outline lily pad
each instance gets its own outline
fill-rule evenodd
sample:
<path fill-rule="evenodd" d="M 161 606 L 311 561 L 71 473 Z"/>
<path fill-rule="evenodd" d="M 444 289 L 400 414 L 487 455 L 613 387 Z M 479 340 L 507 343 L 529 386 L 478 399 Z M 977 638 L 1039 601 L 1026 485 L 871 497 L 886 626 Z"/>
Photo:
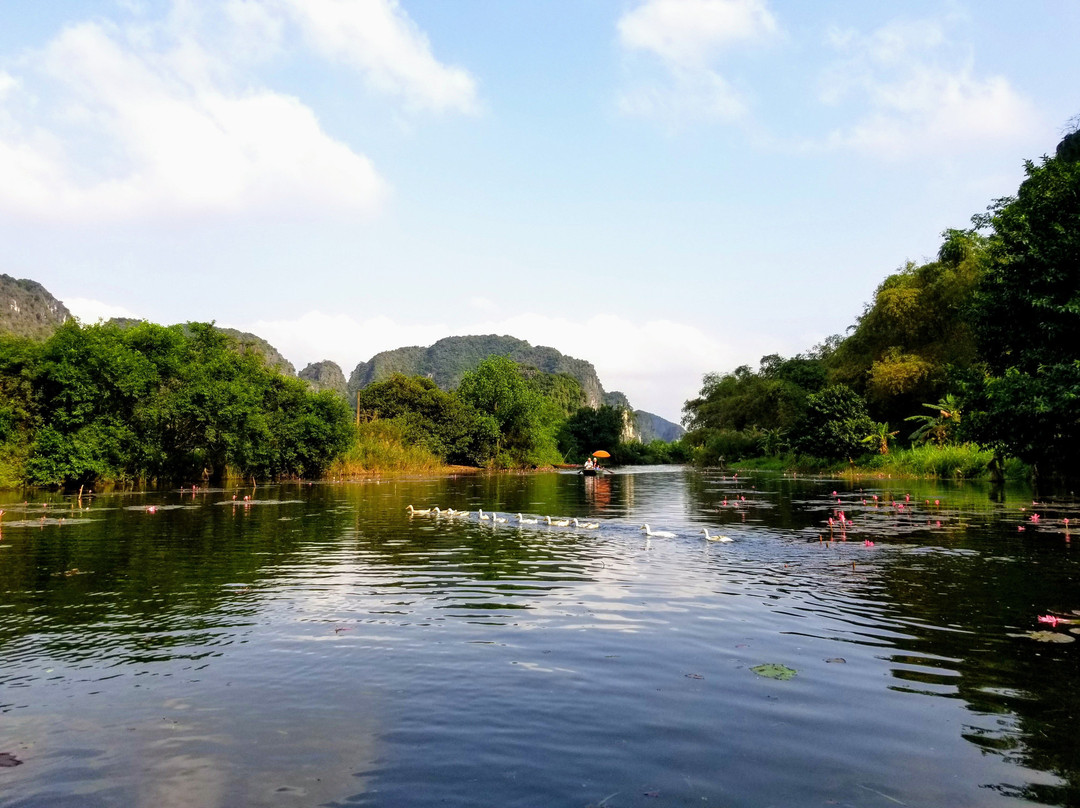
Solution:
<path fill-rule="evenodd" d="M 1032 631 L 1025 635 L 1039 642 L 1068 643 L 1075 641 L 1075 638 L 1067 634 L 1050 631 Z"/>
<path fill-rule="evenodd" d="M 760 676 L 785 681 L 791 679 L 797 674 L 797 670 L 775 663 L 767 663 L 750 668 L 753 672 Z"/>

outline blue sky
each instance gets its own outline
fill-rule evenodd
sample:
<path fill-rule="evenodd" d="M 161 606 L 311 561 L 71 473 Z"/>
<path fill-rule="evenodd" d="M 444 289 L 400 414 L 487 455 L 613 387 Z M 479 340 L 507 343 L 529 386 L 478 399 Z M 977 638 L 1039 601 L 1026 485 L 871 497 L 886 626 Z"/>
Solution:
<path fill-rule="evenodd" d="M 198 319 L 255 331 L 277 345 L 297 367 L 329 357 L 349 371 L 380 350 L 466 333 L 507 333 L 593 361 L 606 387 L 626 391 L 634 405 L 675 420 L 705 373 L 756 363 L 764 353 L 796 354 L 851 325 L 887 273 L 935 254 L 942 229 L 965 225 L 994 198 L 1015 192 L 1026 160 L 1051 152 L 1080 106 L 1080 2 L 797 2 L 793 0 L 651 0 L 497 3 L 432 0 L 86 0 L 58 3 L 6 0 L 0 36 L 0 271 L 40 281 L 86 321 L 120 313 L 166 323 Z"/>

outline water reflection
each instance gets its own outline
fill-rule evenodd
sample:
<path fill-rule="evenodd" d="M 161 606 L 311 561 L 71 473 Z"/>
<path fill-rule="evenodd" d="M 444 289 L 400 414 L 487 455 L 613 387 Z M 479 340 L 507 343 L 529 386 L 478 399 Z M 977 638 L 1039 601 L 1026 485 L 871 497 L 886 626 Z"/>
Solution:
<path fill-rule="evenodd" d="M 886 481 L 853 486 L 837 481 L 648 469 L 609 476 L 502 475 L 193 492 L 140 492 L 70 500 L 53 495 L 7 505 L 0 554 L 0 749 L 33 764 L 0 770 L 0 805 L 451 804 L 655 804 L 655 799 L 728 804 L 1078 804 L 1078 644 L 1036 643 L 1037 615 L 1078 610 L 1077 562 L 1064 520 L 1077 511 L 1071 499 L 1040 501 L 1021 488 L 997 502 L 981 485 Z M 598 519 L 597 531 L 405 514 L 407 505 Z M 762 679 L 750 670 L 767 661 L 799 671 L 788 683 Z M 645 520 L 677 537 L 646 544 L 638 526 Z M 704 542 L 701 526 L 731 535 L 731 545 Z"/>

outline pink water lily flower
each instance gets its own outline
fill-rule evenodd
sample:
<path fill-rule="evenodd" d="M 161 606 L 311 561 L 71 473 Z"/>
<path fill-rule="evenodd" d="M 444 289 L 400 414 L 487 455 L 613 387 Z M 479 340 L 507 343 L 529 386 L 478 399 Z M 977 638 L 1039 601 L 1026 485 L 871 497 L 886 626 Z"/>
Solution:
<path fill-rule="evenodd" d="M 1054 627 L 1056 627 L 1060 621 L 1059 622 L 1059 618 L 1053 615 L 1041 615 L 1037 618 L 1039 623 L 1044 623 L 1049 624 Z"/>

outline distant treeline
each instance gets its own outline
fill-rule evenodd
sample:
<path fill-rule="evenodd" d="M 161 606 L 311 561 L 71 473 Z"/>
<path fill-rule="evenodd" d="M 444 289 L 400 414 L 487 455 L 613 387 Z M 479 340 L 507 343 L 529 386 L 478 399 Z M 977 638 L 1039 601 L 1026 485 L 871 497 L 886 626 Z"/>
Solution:
<path fill-rule="evenodd" d="M 839 461 L 882 466 L 894 447 L 949 447 L 943 473 L 974 473 L 989 460 L 990 474 L 999 474 L 1010 457 L 1028 463 L 1036 473 L 1075 475 L 1080 447 L 1080 133 L 1072 133 L 1060 143 L 1054 156 L 1026 164 L 1026 177 L 1016 196 L 998 199 L 965 230 L 947 230 L 935 261 L 908 265 L 886 279 L 846 337 L 835 336 L 806 353 L 789 358 L 765 356 L 756 370 L 744 365 L 730 373 L 706 375 L 700 395 L 684 405 L 685 440 L 700 462 L 711 463 L 763 456 L 786 457 L 789 462 Z"/>
<path fill-rule="evenodd" d="M 222 480 L 227 475 L 249 477 L 318 476 L 348 444 L 350 434 L 349 407 L 338 394 L 312 392 L 307 384 L 270 368 L 258 353 L 246 350 L 209 324 L 165 327 L 148 323 L 82 325 L 70 319 L 43 342 L 15 336 L 0 336 L 0 485 L 89 485 L 99 480 L 129 482 Z"/>
<path fill-rule="evenodd" d="M 587 408 L 580 383 L 570 375 L 544 373 L 492 355 L 463 376 L 456 390 L 443 391 L 431 379 L 396 375 L 359 390 L 355 413 L 341 394 L 332 391 L 314 392 L 308 384 L 269 365 L 261 352 L 207 323 L 165 327 L 149 323 L 113 323 L 84 326 L 70 319 L 44 340 L 0 334 L 0 485 L 77 486 L 99 482 L 132 483 L 219 481 L 229 478 L 319 477 L 330 469 L 337 473 L 419 469 L 454 464 L 502 468 L 536 467 L 581 460 L 596 449 L 607 449 L 617 458 L 642 461 L 681 460 L 663 445 L 620 444 L 631 414 L 620 407 Z"/>

